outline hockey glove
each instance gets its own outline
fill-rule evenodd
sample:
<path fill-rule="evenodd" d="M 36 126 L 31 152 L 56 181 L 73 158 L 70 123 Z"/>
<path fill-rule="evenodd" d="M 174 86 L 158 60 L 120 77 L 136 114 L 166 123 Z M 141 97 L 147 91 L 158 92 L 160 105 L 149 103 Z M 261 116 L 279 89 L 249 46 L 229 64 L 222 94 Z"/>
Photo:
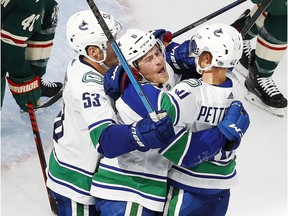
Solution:
<path fill-rule="evenodd" d="M 27 112 L 28 110 L 26 105 L 30 102 L 31 102 L 35 105 L 37 105 L 37 101 L 41 98 L 40 80 L 39 76 L 33 76 L 25 78 L 15 78 L 11 76 L 6 78 L 7 79 L 9 86 L 11 92 L 15 100 L 19 106 L 23 111 Z"/>
<path fill-rule="evenodd" d="M 240 101 L 233 101 L 230 107 L 228 108 L 226 113 L 222 121 L 218 124 L 218 128 L 225 136 L 230 142 L 229 141 L 227 148 L 226 146 L 226 150 L 232 150 L 237 149 L 241 141 L 242 136 L 243 136 L 248 128 L 250 123 L 249 116 L 245 109 Z"/>
<path fill-rule="evenodd" d="M 116 100 L 120 97 L 124 90 L 126 85 L 130 82 L 129 78 L 124 69 L 123 66 L 119 65 L 111 68 L 105 73 L 104 78 L 104 90 L 106 94 L 115 100 Z M 131 69 L 136 79 L 137 80 L 138 80 L 140 76 L 138 71 L 135 68 L 131 67 Z"/>
<path fill-rule="evenodd" d="M 163 44 L 164 42 L 165 44 L 165 42 L 169 44 L 172 40 L 172 33 L 169 31 L 164 30 L 166 29 L 156 29 L 158 30 L 154 30 L 152 31 L 154 36 L 156 37 L 154 38 L 161 40 Z"/>
<path fill-rule="evenodd" d="M 165 111 L 161 113 L 157 114 L 157 116 L 161 116 L 161 119 L 155 122 L 149 116 L 137 122 L 135 122 L 129 127 L 128 140 L 130 143 L 134 145 L 136 149 L 143 152 L 147 151 L 151 149 L 161 148 L 167 146 L 173 140 L 175 135 L 172 123 L 170 118 Z"/>

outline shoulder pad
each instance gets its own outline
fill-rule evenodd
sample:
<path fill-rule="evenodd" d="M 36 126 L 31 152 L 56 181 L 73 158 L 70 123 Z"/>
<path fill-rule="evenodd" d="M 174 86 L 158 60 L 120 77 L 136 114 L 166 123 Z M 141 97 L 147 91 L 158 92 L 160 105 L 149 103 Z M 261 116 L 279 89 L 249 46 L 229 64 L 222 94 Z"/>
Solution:
<path fill-rule="evenodd" d="M 202 82 L 198 79 L 189 79 L 181 81 L 181 83 L 185 83 L 192 87 L 195 87 L 203 85 L 202 84 Z"/>
<path fill-rule="evenodd" d="M 97 83 L 98 84 L 103 85 L 103 76 L 102 76 L 99 74 L 95 72 L 90 71 L 86 73 L 85 73 L 82 78 L 82 82 L 86 83 L 91 82 Z"/>

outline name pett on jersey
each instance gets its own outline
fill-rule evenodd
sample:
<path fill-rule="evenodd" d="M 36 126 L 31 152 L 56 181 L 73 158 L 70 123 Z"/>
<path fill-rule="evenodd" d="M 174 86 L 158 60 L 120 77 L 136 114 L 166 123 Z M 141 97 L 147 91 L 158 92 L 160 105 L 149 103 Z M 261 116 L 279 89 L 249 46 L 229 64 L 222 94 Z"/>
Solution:
<path fill-rule="evenodd" d="M 63 99 L 64 103 L 63 108 L 55 120 L 53 137 L 54 143 L 54 147 L 51 153 L 49 163 L 48 172 L 47 186 L 56 192 L 73 200 L 83 204 L 94 205 L 94 199 L 90 194 L 90 189 L 93 175 L 96 171 L 101 155 L 97 152 L 98 140 L 104 128 L 108 125 L 116 121 L 116 117 L 109 97 L 105 94 L 103 84 L 103 76 L 88 64 L 82 61 L 81 57 L 78 57 L 72 61 L 67 70 L 64 90 L 63 93 Z"/>
<path fill-rule="evenodd" d="M 216 126 L 223 118 L 227 109 L 233 100 L 243 100 L 243 93 L 238 81 L 233 78 L 227 78 L 226 82 L 217 86 L 208 84 L 200 80 L 192 79 L 183 81 L 174 87 L 174 89 L 170 92 L 171 97 L 166 98 L 162 105 L 166 103 L 171 103 L 171 98 L 172 98 L 177 102 L 173 102 L 179 106 L 175 110 L 179 109 L 177 126 L 186 128 L 190 131 L 195 132 L 207 129 Z M 169 178 L 171 185 L 185 190 L 189 190 L 193 191 L 193 188 L 218 189 L 228 189 L 235 185 L 237 181 L 235 155 L 235 150 L 229 151 L 220 150 L 214 157 L 191 168 L 184 168 L 183 165 L 185 159 L 189 158 L 188 151 L 188 146 L 193 135 L 189 136 L 184 136 L 176 142 L 166 148 L 161 150 L 161 154 L 175 163 L 169 171 Z M 210 140 L 208 136 L 206 140 Z"/>

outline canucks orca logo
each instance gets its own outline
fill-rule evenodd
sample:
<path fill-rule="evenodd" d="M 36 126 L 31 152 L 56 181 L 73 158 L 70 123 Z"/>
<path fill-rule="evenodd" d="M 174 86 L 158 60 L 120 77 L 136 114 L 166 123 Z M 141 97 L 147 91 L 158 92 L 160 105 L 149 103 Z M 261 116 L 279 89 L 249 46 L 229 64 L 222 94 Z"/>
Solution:
<path fill-rule="evenodd" d="M 219 29 L 218 29 L 214 31 L 214 35 L 217 37 L 220 37 L 220 34 L 223 34 L 223 32 L 221 28 Z"/>
<path fill-rule="evenodd" d="M 82 30 L 87 30 L 88 28 L 88 23 L 87 23 L 83 20 L 81 24 L 79 25 L 79 29 Z"/>
<path fill-rule="evenodd" d="M 83 77 L 82 78 L 82 82 L 86 83 L 93 82 L 98 84 L 103 85 L 103 79 L 101 75 L 91 71 L 90 71 L 86 73 L 85 73 Z"/>
<path fill-rule="evenodd" d="M 201 81 L 197 79 L 191 78 L 192 79 L 188 79 L 181 82 L 185 83 L 189 84 L 188 85 L 192 87 L 196 87 L 202 85 Z"/>

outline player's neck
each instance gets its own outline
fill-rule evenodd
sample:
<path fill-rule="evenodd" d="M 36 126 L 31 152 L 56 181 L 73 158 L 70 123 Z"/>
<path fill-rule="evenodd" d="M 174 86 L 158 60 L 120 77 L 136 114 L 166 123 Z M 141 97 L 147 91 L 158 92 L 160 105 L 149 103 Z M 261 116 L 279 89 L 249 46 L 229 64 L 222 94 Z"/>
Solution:
<path fill-rule="evenodd" d="M 218 85 L 224 83 L 226 80 L 226 75 L 227 69 L 225 68 L 217 68 L 213 67 L 210 71 L 207 71 L 202 74 L 202 80 L 207 83 L 213 85 Z"/>
<path fill-rule="evenodd" d="M 83 57 L 84 60 L 88 63 L 94 67 L 92 68 L 94 68 L 100 73 L 103 75 L 106 73 L 107 69 L 103 68 L 100 64 L 91 60 L 86 57 Z"/>

